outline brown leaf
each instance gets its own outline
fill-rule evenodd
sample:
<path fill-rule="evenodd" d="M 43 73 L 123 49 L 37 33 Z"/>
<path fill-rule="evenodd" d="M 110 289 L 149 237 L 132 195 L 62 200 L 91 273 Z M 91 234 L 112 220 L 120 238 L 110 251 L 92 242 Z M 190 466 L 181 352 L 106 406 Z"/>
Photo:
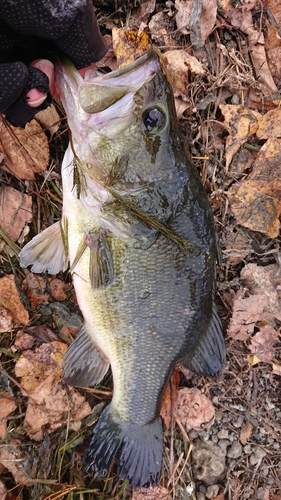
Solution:
<path fill-rule="evenodd" d="M 270 70 L 275 82 L 279 82 L 281 78 L 281 38 L 278 33 L 277 29 L 269 24 L 267 26 L 267 36 L 265 40 L 265 46 L 267 57 L 268 62 Z"/>
<path fill-rule="evenodd" d="M 183 50 L 173 50 L 165 52 L 165 58 L 167 61 L 167 69 L 169 73 L 169 77 L 171 80 L 173 90 L 175 97 L 180 97 L 186 100 L 190 99 L 189 98 L 188 93 L 188 88 L 194 76 L 202 76 L 206 73 L 206 68 L 193 56 L 189 55 L 187 51 Z"/>
<path fill-rule="evenodd" d="M 151 42 L 148 35 L 144 32 L 138 35 L 138 30 L 131 30 L 123 28 L 118 29 L 114 28 L 112 31 L 113 51 L 117 59 L 117 65 L 119 69 L 129 64 L 135 60 L 139 57 L 151 47 Z"/>
<path fill-rule="evenodd" d="M 280 303 L 278 291 L 280 280 L 279 272 L 280 268 L 278 264 L 272 264 L 265 267 L 250 263 L 243 268 L 241 272 L 241 278 L 251 293 L 255 295 L 262 295 L 264 298 L 264 302 L 263 306 L 260 310 L 260 321 L 266 321 L 269 319 L 275 318 L 281 321 Z"/>
<path fill-rule="evenodd" d="M 7 494 L 7 490 L 5 486 L 2 482 L 1 480 L 0 482 L 0 500 L 6 500 Z"/>
<path fill-rule="evenodd" d="M 40 124 L 41 128 L 45 131 L 47 130 L 50 134 L 52 139 L 53 135 L 59 130 L 61 119 L 58 113 L 54 104 L 50 105 L 52 106 L 49 106 L 45 109 L 40 111 L 36 114 L 34 119 Z"/>
<path fill-rule="evenodd" d="M 164 421 L 166 428 L 168 429 L 170 425 L 171 421 L 172 411 L 176 406 L 178 395 L 178 386 L 180 378 L 177 368 L 173 373 L 173 374 L 164 394 L 161 407 L 161 416 Z M 172 392 L 171 390 L 172 387 Z"/>
<path fill-rule="evenodd" d="M 252 429 L 253 427 L 252 425 L 248 420 L 243 426 L 241 429 L 240 434 L 240 438 L 239 436 L 240 442 L 245 446 L 252 433 Z"/>
<path fill-rule="evenodd" d="M 281 21 L 281 7 L 280 0 L 264 0 L 264 8 L 266 9 L 270 9 L 272 13 L 273 13 L 276 20 L 280 25 Z"/>
<path fill-rule="evenodd" d="M 256 355 L 261 361 L 269 363 L 272 361 L 275 352 L 274 347 L 278 340 L 278 332 L 273 328 L 269 325 L 261 327 L 259 332 L 257 332 L 251 340 L 249 347 L 250 352 Z"/>
<path fill-rule="evenodd" d="M 212 403 L 206 396 L 202 394 L 200 390 L 196 388 L 184 388 L 179 391 L 177 405 L 175 409 L 175 417 L 178 418 L 185 427 L 187 431 L 193 429 L 200 430 L 201 425 L 210 421 L 214 417 L 215 413 L 215 409 Z"/>
<path fill-rule="evenodd" d="M 21 378 L 21 386 L 28 392 L 34 390 L 41 382 L 43 380 L 51 374 L 55 373 L 57 377 L 61 376 L 63 357 L 67 349 L 67 344 L 60 342 L 54 341 L 50 343 L 44 343 L 35 349 L 34 351 L 30 350 L 24 351 L 24 352 L 17 361 L 15 367 L 15 372 L 16 376 Z"/>
<path fill-rule="evenodd" d="M 174 24 L 172 20 L 167 16 L 166 12 L 160 11 L 153 15 L 148 25 L 150 33 L 151 39 L 155 41 L 157 45 L 164 45 L 171 47 L 175 45 L 175 40 L 171 36 L 171 32 L 173 32 Z"/>
<path fill-rule="evenodd" d="M 20 300 L 18 292 L 15 284 L 13 275 L 7 275 L 0 279 L 0 287 L 1 305 L 8 311 L 12 318 L 14 324 L 20 323 L 26 325 L 29 321 L 29 317 L 28 313 L 22 304 Z M 3 324 L 0 328 L 1 333 L 8 330 L 3 329 Z"/>
<path fill-rule="evenodd" d="M 247 340 L 250 335 L 254 331 L 255 323 L 258 321 L 259 315 L 263 310 L 266 300 L 263 295 L 257 295 L 244 298 L 241 298 L 239 291 L 234 298 L 233 303 L 233 307 L 232 316 L 227 332 L 228 336 L 236 339 L 237 340 Z"/>
<path fill-rule="evenodd" d="M 12 187 L 4 186 L 0 192 L 0 226 L 8 235 L 13 241 L 17 241 L 21 233 L 27 222 L 29 222 L 32 218 L 32 200 L 31 196 L 21 193 Z"/>
<path fill-rule="evenodd" d="M 256 134 L 259 139 L 266 139 L 271 138 L 275 139 L 275 137 L 278 144 L 279 142 L 279 152 L 280 150 L 280 139 L 278 142 L 277 138 L 281 138 L 281 107 L 276 109 L 270 110 L 264 115 L 259 118 L 258 129 Z M 273 153 L 274 155 L 278 154 L 278 150 L 274 150 Z M 273 147 L 275 143 L 271 142 L 272 146 Z"/>
<path fill-rule="evenodd" d="M 240 183 L 236 183 L 226 192 L 230 202 L 231 209 L 235 216 L 238 223 L 253 230 L 262 232 L 273 238 L 277 236 L 279 232 L 279 216 L 281 212 L 281 205 L 280 201 L 281 195 L 281 140 L 276 138 L 269 138 L 261 148 L 253 164 L 252 171 L 246 180 Z M 281 120 L 281 114 L 277 113 L 269 111 L 265 116 L 269 115 L 268 121 L 261 119 L 259 125 L 258 136 L 260 129 L 263 137 L 267 136 L 266 129 L 270 134 L 270 128 L 273 124 L 270 118 L 274 116 L 274 120 Z"/>
<path fill-rule="evenodd" d="M 253 23 L 251 10 L 256 6 L 256 2 L 253 2 L 228 11 L 227 18 L 229 20 L 233 27 L 240 30 L 247 35 L 252 62 L 255 70 L 256 77 L 260 85 L 265 96 L 269 96 L 278 91 L 269 69 L 266 57 L 264 43 L 264 37 L 261 31 L 256 28 Z"/>
<path fill-rule="evenodd" d="M 64 301 L 69 299 L 69 296 L 73 288 L 71 284 L 67 284 L 63 281 L 57 278 L 54 278 L 49 280 L 48 279 L 50 288 L 51 294 L 57 301 Z"/>
<path fill-rule="evenodd" d="M 196 39 L 196 43 L 192 42 L 196 47 L 197 50 L 204 45 L 205 41 L 212 31 L 216 22 L 217 8 L 217 4 L 216 0 L 202 0 L 202 8 L 201 12 L 197 12 L 194 10 L 194 0 L 175 0 L 175 8 L 177 9 L 176 18 L 176 22 L 178 29 L 184 34 L 188 34 L 191 30 L 193 33 L 193 37 Z"/>
<path fill-rule="evenodd" d="M 152 488 L 153 487 L 145 488 L 136 488 L 134 492 L 133 493 L 132 500 L 172 500 L 172 499 L 171 495 L 167 489 L 161 486 L 159 486 Z"/>
<path fill-rule="evenodd" d="M 102 68 L 108 67 L 112 70 L 110 71 L 115 71 L 117 68 L 117 63 L 116 58 L 114 54 L 113 49 L 112 36 L 108 34 L 107 34 L 103 36 L 103 39 L 108 48 L 108 50 L 105 56 L 99 61 L 94 64 L 97 69 Z"/>
<path fill-rule="evenodd" d="M 269 185 L 261 185 L 261 183 L 255 180 L 248 179 L 240 184 L 236 184 L 228 190 L 227 194 L 230 204 L 231 209 L 236 219 L 237 223 L 254 231 L 258 231 L 265 234 L 271 238 L 275 238 L 278 236 L 280 226 L 279 217 L 281 213 L 281 202 L 279 199 L 272 197 L 271 186 Z M 281 180 L 280 182 L 280 188 L 278 187 L 278 192 L 281 188 Z"/>
<path fill-rule="evenodd" d="M 277 361 L 273 361 L 275 362 L 272 362 L 272 372 L 273 374 L 281 376 L 281 363 Z"/>
<path fill-rule="evenodd" d="M 28 458 L 21 450 L 20 446 L 21 442 L 17 440 L 13 440 L 8 444 L 4 444 L 0 445 L 0 464 L 4 465 L 7 470 L 13 475 L 14 479 L 17 484 L 28 485 L 32 484 L 32 481 L 29 476 L 24 466 L 28 463 Z"/>
<path fill-rule="evenodd" d="M 261 116 L 258 112 L 248 109 L 242 105 L 221 104 L 220 108 L 224 117 L 224 122 L 229 133 L 226 139 L 226 169 L 228 169 L 234 155 L 238 150 L 242 144 L 248 140 L 250 136 L 256 133 L 258 129 Z"/>
<path fill-rule="evenodd" d="M 23 425 L 28 435 L 33 439 L 38 441 L 43 439 L 46 426 L 48 432 L 52 432 L 66 423 L 69 418 L 71 427 L 73 422 L 77 431 L 81 425 L 81 419 L 91 413 L 91 408 L 83 396 L 78 393 L 74 388 L 66 386 L 57 376 L 54 372 L 40 382 L 40 384 L 32 390 L 29 391 L 29 398 L 25 417 Z"/>
<path fill-rule="evenodd" d="M 17 407 L 13 397 L 8 393 L 0 392 L 0 438 L 4 438 L 6 434 L 7 428 L 7 423 L 6 425 L 7 417 L 7 416 L 11 414 L 16 408 Z"/>
<path fill-rule="evenodd" d="M 34 173 L 38 173 L 43 172 L 47 169 L 49 161 L 49 147 L 47 138 L 40 125 L 34 119 L 23 128 L 13 126 L 4 120 L 0 114 L 0 153 L 3 153 L 4 157 L 1 167 L 2 168 L 20 179 L 34 180 Z"/>
<path fill-rule="evenodd" d="M 22 285 L 24 291 L 32 307 L 35 309 L 43 303 L 41 302 L 49 302 L 49 295 L 45 292 L 46 288 L 46 284 L 42 276 L 33 273 L 26 269 L 25 271 L 26 279 L 27 280 L 23 280 Z"/>

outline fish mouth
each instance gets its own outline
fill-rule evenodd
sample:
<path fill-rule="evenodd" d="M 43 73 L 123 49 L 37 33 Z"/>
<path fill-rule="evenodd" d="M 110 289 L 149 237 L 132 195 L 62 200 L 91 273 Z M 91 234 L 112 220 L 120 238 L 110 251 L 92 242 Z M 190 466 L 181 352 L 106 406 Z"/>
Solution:
<path fill-rule="evenodd" d="M 65 56 L 61 55 L 59 59 L 60 64 L 56 65 L 58 74 L 57 82 L 61 95 L 63 103 L 68 111 L 67 106 L 69 96 L 78 97 L 78 101 L 80 110 L 88 114 L 92 114 L 99 113 L 107 109 L 121 99 L 129 94 L 134 93 L 153 77 L 161 68 L 160 59 L 160 54 L 154 49 L 150 49 L 133 62 L 126 66 L 109 73 L 92 77 L 93 73 L 90 73 L 90 80 L 87 81 L 87 72 L 85 81 L 74 66 Z"/>

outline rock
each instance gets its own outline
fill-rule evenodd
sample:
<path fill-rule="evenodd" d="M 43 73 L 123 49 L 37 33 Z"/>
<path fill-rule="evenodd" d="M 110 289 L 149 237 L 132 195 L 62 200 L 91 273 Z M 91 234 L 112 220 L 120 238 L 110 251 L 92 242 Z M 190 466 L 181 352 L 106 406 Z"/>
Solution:
<path fill-rule="evenodd" d="M 213 499 L 217 497 L 218 495 L 219 489 L 219 485 L 215 484 L 213 485 L 212 485 L 207 488 L 206 497 L 209 499 Z"/>
<path fill-rule="evenodd" d="M 227 453 L 228 458 L 232 458 L 235 459 L 240 457 L 242 453 L 242 446 L 240 442 L 236 440 L 234 440 L 230 448 Z"/>
<path fill-rule="evenodd" d="M 228 429 L 221 429 L 217 434 L 218 438 L 221 439 L 228 439 L 229 433 Z"/>
<path fill-rule="evenodd" d="M 211 442 L 213 441 L 202 442 L 201 439 L 197 439 L 194 444 L 194 447 L 192 453 L 193 468 L 195 477 L 197 480 L 204 481 L 206 484 L 211 485 L 215 484 L 225 476 L 225 458 L 226 454 L 224 450 L 217 445 Z"/>
<path fill-rule="evenodd" d="M 226 451 L 227 447 L 230 445 L 230 441 L 227 439 L 220 439 L 218 443 L 218 446 L 223 450 L 224 450 L 226 454 Z"/>

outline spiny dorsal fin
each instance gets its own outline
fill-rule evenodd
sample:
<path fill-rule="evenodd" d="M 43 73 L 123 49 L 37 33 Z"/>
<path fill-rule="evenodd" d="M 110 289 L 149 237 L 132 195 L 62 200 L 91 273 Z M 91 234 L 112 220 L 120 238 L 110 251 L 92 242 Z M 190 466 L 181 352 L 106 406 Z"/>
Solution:
<path fill-rule="evenodd" d="M 70 385 L 80 387 L 87 387 L 97 385 L 104 377 L 109 367 L 109 362 L 95 345 L 87 333 L 85 327 L 82 327 L 79 333 L 68 349 L 65 355 L 63 365 L 63 379 Z"/>
<path fill-rule="evenodd" d="M 56 274 L 62 270 L 66 269 L 68 262 L 68 257 L 66 254 L 65 246 L 63 242 L 60 222 L 57 222 L 50 226 L 37 235 L 28 243 L 24 246 L 19 255 L 20 259 L 20 265 L 25 268 L 32 264 L 31 272 L 40 273 L 48 271 L 51 274 Z"/>

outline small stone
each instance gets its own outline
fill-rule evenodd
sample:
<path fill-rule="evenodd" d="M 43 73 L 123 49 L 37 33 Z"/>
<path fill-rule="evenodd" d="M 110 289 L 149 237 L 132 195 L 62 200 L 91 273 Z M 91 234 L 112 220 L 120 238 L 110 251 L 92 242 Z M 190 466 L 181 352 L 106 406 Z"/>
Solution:
<path fill-rule="evenodd" d="M 221 429 L 217 434 L 218 438 L 221 439 L 228 439 L 229 432 L 228 429 Z"/>
<path fill-rule="evenodd" d="M 200 491 L 197 495 L 197 500 L 205 500 L 206 498 L 205 494 L 201 492 Z"/>
<path fill-rule="evenodd" d="M 217 443 L 218 443 L 218 436 L 215 434 L 214 434 L 211 436 L 212 442 Z"/>
<path fill-rule="evenodd" d="M 219 485 L 215 484 L 213 485 L 212 485 L 207 488 L 206 497 L 209 499 L 213 499 L 217 497 L 218 495 L 219 489 Z"/>
<path fill-rule="evenodd" d="M 203 442 L 199 439 L 197 439 L 194 444 L 194 447 L 192 453 L 192 457 L 194 476 L 198 481 L 202 481 L 208 485 L 216 484 L 218 480 L 219 482 L 225 475 L 225 451 L 211 441 Z"/>
<path fill-rule="evenodd" d="M 236 428 L 241 428 L 241 427 L 243 424 L 244 420 L 244 416 L 239 416 L 236 421 L 233 421 L 233 426 Z"/>
<path fill-rule="evenodd" d="M 231 99 L 231 103 L 234 105 L 238 105 L 240 103 L 240 99 L 239 95 L 235 94 L 234 94 Z M 242 390 L 243 389 L 239 386 L 236 386 L 236 392 L 239 394 L 241 394 Z"/>
<path fill-rule="evenodd" d="M 275 450 L 279 450 L 280 446 L 278 442 L 274 442 L 272 446 Z"/>
<path fill-rule="evenodd" d="M 248 444 L 244 446 L 244 450 L 245 454 L 251 454 L 252 452 L 252 448 L 250 444 Z"/>
<path fill-rule="evenodd" d="M 230 448 L 227 453 L 227 456 L 234 459 L 240 457 L 242 453 L 242 446 L 240 442 L 236 440 L 234 440 Z"/>
<path fill-rule="evenodd" d="M 174 2 L 170 1 L 172 0 L 167 0 L 166 2 L 166 6 L 169 10 L 170 9 L 174 7 Z"/>
<path fill-rule="evenodd" d="M 265 477 L 267 477 L 269 470 L 270 469 L 266 466 L 264 466 L 260 468 L 260 473 Z"/>
<path fill-rule="evenodd" d="M 230 441 L 226 439 L 220 439 L 218 442 L 218 446 L 223 450 L 226 452 L 227 447 L 230 445 Z"/>

